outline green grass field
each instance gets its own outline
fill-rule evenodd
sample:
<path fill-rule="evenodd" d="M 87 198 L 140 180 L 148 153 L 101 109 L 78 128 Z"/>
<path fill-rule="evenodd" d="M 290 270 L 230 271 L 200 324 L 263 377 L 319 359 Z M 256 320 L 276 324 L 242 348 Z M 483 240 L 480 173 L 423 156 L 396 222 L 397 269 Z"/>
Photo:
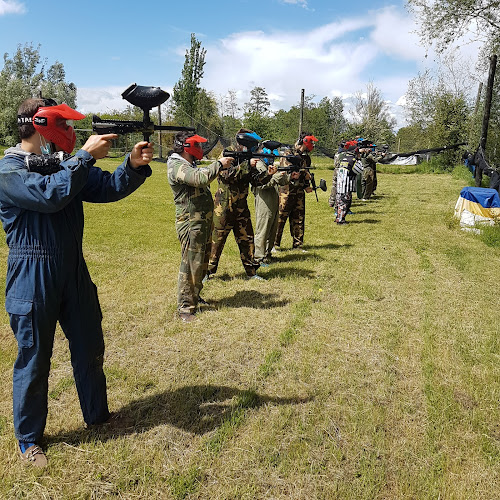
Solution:
<path fill-rule="evenodd" d="M 11 377 L 17 348 L 2 306 L 0 313 L 0 371 L 2 378 L 0 405 L 0 498 L 242 499 L 500 499 L 500 335 L 498 285 L 499 245 L 461 231 L 452 216 L 457 196 L 466 182 L 462 176 L 422 174 L 400 175 L 380 172 L 376 198 L 366 203 L 354 202 L 348 226 L 335 226 L 325 192 L 319 192 L 319 204 L 308 194 L 305 243 L 308 253 L 292 253 L 290 235 L 286 234 L 277 262 L 260 271 L 266 282 L 246 281 L 233 237 L 225 247 L 217 276 L 208 282 L 201 295 L 212 304 L 189 326 L 174 319 L 180 250 L 174 228 L 174 207 L 164 164 L 153 163 L 154 174 L 133 196 L 112 205 L 86 205 L 85 255 L 99 294 L 103 311 L 106 346 L 105 367 L 111 409 L 135 418 L 136 426 L 119 435 L 84 430 L 65 337 L 57 330 L 49 388 L 49 413 L 45 444 L 50 467 L 40 472 L 26 467 L 18 459 L 12 425 Z M 7 247 L 0 246 L 0 278 L 4 287 Z M 330 188 L 331 172 L 323 161 L 315 177 L 325 177 Z M 113 170 L 118 161 L 106 160 L 100 165 Z"/>

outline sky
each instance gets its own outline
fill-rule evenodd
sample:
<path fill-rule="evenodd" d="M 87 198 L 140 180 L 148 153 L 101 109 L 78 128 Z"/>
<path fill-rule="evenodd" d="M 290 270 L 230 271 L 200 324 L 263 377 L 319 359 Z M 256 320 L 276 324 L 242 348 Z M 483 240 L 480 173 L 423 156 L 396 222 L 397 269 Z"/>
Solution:
<path fill-rule="evenodd" d="M 77 85 L 77 108 L 85 114 L 124 109 L 128 103 L 121 98 L 121 92 L 131 84 L 158 86 L 169 92 L 180 77 L 192 32 L 206 50 L 204 75 L 200 85 L 220 99 L 230 90 L 236 91 L 240 105 L 249 100 L 250 91 L 256 86 L 263 87 L 269 96 L 272 110 L 287 109 L 299 103 L 302 89 L 317 102 L 324 97 L 342 97 L 348 114 L 355 93 L 364 91 L 370 81 L 380 90 L 399 126 L 404 126 L 404 97 L 409 81 L 433 62 L 433 53 L 420 45 L 417 25 L 402 1 L 357 0 L 355 4 L 334 0 L 243 0 L 223 1 L 193 0 L 185 2 L 167 0 L 140 2 L 136 0 L 109 0 L 78 2 L 67 0 L 0 0 L 0 45 L 3 53 L 13 56 L 19 44 L 40 44 L 40 54 L 50 65 L 57 61 L 64 65 L 67 81 Z M 465 47 L 465 57 L 477 58 L 477 47 L 470 44 Z"/>

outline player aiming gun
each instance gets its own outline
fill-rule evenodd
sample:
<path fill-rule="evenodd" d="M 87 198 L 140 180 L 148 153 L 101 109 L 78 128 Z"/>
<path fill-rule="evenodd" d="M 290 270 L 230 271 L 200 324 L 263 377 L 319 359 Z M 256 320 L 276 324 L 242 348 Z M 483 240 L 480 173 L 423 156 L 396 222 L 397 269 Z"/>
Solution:
<path fill-rule="evenodd" d="M 244 151 L 233 151 L 225 149 L 223 152 L 223 157 L 230 157 L 235 159 L 237 164 L 246 160 L 250 160 L 252 158 L 263 158 L 273 159 L 281 157 L 281 156 L 271 153 L 259 153 L 253 152 L 259 145 L 259 140 L 249 134 L 243 133 L 236 135 L 237 143 L 247 149 Z M 271 151 L 277 150 L 283 144 L 277 141 L 267 140 L 261 143 L 262 149 L 268 149 Z"/>
<path fill-rule="evenodd" d="M 316 185 L 314 173 L 310 171 L 313 167 L 302 166 L 302 157 L 292 154 L 283 156 L 290 164 L 285 166 L 279 166 L 277 170 L 289 173 L 294 172 L 298 172 L 301 170 L 307 170 L 310 176 L 310 181 L 312 189 L 315 193 L 316 199 L 319 203 L 319 201 L 317 193 L 317 189 L 321 189 L 323 191 L 327 190 L 326 180 L 320 178 L 320 182 L 319 186 Z"/>
<path fill-rule="evenodd" d="M 93 115 L 92 127 L 94 132 L 100 135 L 107 134 L 113 134 L 142 133 L 145 141 L 149 142 L 150 135 L 157 131 L 167 131 L 171 132 L 186 131 L 196 131 L 193 127 L 155 125 L 151 120 L 149 112 L 153 107 L 157 107 L 164 103 L 171 95 L 157 87 L 140 86 L 135 83 L 127 88 L 122 94 L 122 98 L 126 100 L 130 103 L 142 109 L 143 113 L 143 121 L 127 121 L 107 119 L 101 119 L 98 115 Z"/>

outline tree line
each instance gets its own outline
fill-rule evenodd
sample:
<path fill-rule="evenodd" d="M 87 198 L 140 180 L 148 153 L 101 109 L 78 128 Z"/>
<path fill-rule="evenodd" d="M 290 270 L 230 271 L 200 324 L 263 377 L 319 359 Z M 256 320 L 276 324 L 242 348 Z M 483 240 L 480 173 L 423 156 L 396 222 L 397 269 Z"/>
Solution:
<path fill-rule="evenodd" d="M 429 27 L 434 17 L 428 16 L 424 0 L 410 0 L 410 7 L 421 10 L 422 28 L 438 41 L 440 60 L 436 70 L 422 72 L 409 82 L 405 97 L 406 125 L 395 131 L 396 121 L 381 91 L 370 81 L 365 88 L 354 93 L 348 113 L 343 98 L 305 96 L 302 128 L 315 134 L 324 148 L 334 151 L 341 140 L 362 135 L 380 145 L 388 145 L 391 151 L 409 151 L 467 142 L 471 151 L 476 148 L 479 140 L 484 94 L 472 95 L 471 88 L 486 78 L 481 68 L 472 70 L 451 52 L 446 52 L 446 41 L 438 37 L 446 31 L 442 29 L 446 16 L 440 17 L 435 28 Z M 202 87 L 206 51 L 193 33 L 179 80 L 174 85 L 171 99 L 161 106 L 162 123 L 195 126 L 198 133 L 212 141 L 218 137 L 232 138 L 240 127 L 245 127 L 255 131 L 261 136 L 292 144 L 297 139 L 301 105 L 300 101 L 288 109 L 272 110 L 266 89 L 257 85 L 251 90 L 248 101 L 240 107 L 236 90 L 229 89 L 225 95 L 217 95 Z M 16 120 L 18 104 L 25 98 L 41 94 L 76 108 L 77 88 L 73 83 L 67 82 L 63 64 L 57 61 L 50 65 L 40 54 L 40 45 L 19 45 L 13 56 L 4 55 L 4 66 L 0 73 L 0 143 L 9 146 L 18 142 Z M 499 108 L 500 78 L 496 78 L 490 132 L 488 136 L 488 158 L 497 163 L 500 156 Z M 124 111 L 114 111 L 103 114 L 101 118 L 128 119 L 142 119 L 142 111 L 129 105 Z M 498 48 L 500 41 L 493 28 L 482 53 L 483 68 L 486 68 L 487 54 Z M 118 147 L 127 148 L 137 137 L 122 137 L 118 142 Z M 443 158 L 445 163 L 456 163 L 459 152 L 448 152 Z M 162 146 L 165 151 L 171 146 L 172 134 L 162 134 Z M 77 123 L 80 129 L 91 129 L 91 115 Z M 86 140 L 88 132 L 77 132 L 77 146 Z M 158 121 L 158 109 L 151 112 L 153 120 Z M 480 25 L 484 31 L 486 20 Z"/>

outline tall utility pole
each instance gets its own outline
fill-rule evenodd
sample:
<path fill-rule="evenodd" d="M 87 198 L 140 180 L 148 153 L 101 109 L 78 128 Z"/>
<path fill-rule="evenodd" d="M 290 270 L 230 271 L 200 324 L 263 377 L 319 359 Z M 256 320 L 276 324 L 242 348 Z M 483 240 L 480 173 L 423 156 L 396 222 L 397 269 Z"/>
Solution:
<path fill-rule="evenodd" d="M 159 158 L 162 158 L 162 137 L 161 130 L 158 131 L 159 137 Z M 158 108 L 159 126 L 163 125 L 162 124 L 161 111 L 161 105 L 159 105 Z"/>
<path fill-rule="evenodd" d="M 489 121 L 490 115 L 494 81 L 497 61 L 497 55 L 493 55 L 490 59 L 490 65 L 488 81 L 486 90 L 485 105 L 481 135 L 479 147 L 485 152 L 486 147 Z M 482 170 L 476 166 L 475 175 L 475 186 L 480 188 L 482 179 Z"/>
<path fill-rule="evenodd" d="M 298 134 L 299 138 L 302 132 L 303 121 L 304 107 L 304 97 L 305 89 L 302 89 L 301 92 L 301 101 L 300 112 L 299 131 L 299 136 Z"/>

